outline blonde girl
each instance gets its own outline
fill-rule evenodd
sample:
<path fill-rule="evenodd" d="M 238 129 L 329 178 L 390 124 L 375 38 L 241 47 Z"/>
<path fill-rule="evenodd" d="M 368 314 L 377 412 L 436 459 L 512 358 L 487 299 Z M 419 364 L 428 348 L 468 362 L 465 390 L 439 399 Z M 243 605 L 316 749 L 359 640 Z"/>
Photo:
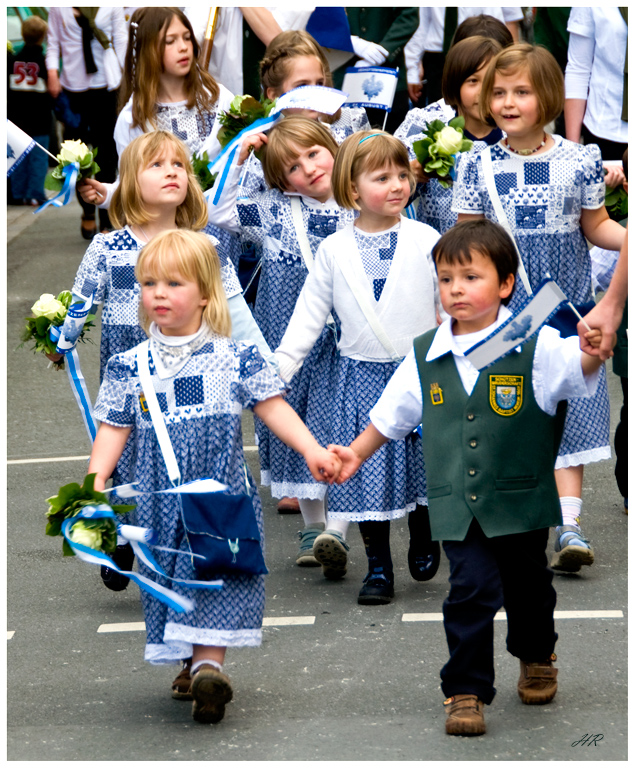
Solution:
<path fill-rule="evenodd" d="M 545 127 L 561 113 L 564 105 L 564 82 L 561 70 L 553 56 L 545 48 L 522 43 L 507 47 L 493 59 L 484 77 L 480 100 L 483 119 L 493 119 L 507 137 L 480 154 L 471 155 L 462 162 L 454 188 L 453 210 L 461 220 L 476 216 L 498 221 L 483 174 L 483 158 L 486 152 L 491 156 L 496 189 L 521 254 L 530 284 L 534 291 L 548 272 L 575 305 L 591 300 L 591 263 L 586 241 L 610 250 L 620 250 L 624 237 L 624 229 L 609 219 L 604 205 L 605 187 L 601 156 L 597 145 L 582 146 L 546 132 Z M 556 478 L 563 515 L 563 526 L 556 529 L 555 552 L 551 564 L 556 570 L 575 571 L 594 562 L 594 553 L 580 526 L 583 468 L 586 463 L 610 458 L 609 435 L 609 406 L 604 369 L 594 397 L 569 400 L 566 425 L 556 466 Z M 516 311 L 528 295 L 519 278 L 509 309 Z"/>
<path fill-rule="evenodd" d="M 331 440 L 336 443 L 355 435 L 369 424 L 369 413 L 398 364 L 411 347 L 413 338 L 436 324 L 436 284 L 430 252 L 439 235 L 428 226 L 400 216 L 415 185 L 406 150 L 399 141 L 387 133 L 366 131 L 349 136 L 338 149 L 332 173 L 334 198 L 340 206 L 359 212 L 356 220 L 325 239 L 317 251 L 313 268 L 304 284 L 286 332 L 276 350 L 282 378 L 292 384 L 308 362 L 308 354 L 331 312 L 339 318 L 341 330 L 335 381 L 322 388 L 323 405 L 332 415 Z M 329 520 L 358 521 L 368 556 L 368 573 L 358 597 L 360 605 L 389 603 L 394 595 L 394 579 L 389 540 L 390 521 L 412 512 L 409 562 L 413 576 L 421 581 L 432 577 L 438 568 L 439 550 L 431 545 L 418 435 L 412 435 L 375 455 L 376 462 L 353 482 L 328 490 Z"/>
<path fill-rule="evenodd" d="M 221 111 L 229 108 L 233 95 L 198 66 L 199 48 L 187 16 L 177 7 L 141 7 L 134 12 L 131 18 L 120 100 L 121 109 L 115 128 L 114 136 L 120 158 L 126 146 L 137 136 L 156 129 L 174 133 L 186 143 L 190 154 L 200 152 L 204 146 L 211 160 L 221 150 L 216 138 L 220 125 L 217 117 Z M 83 198 L 89 202 L 95 202 L 101 207 L 109 207 L 114 185 L 104 185 L 88 179 L 83 189 Z"/>
<path fill-rule="evenodd" d="M 148 418 L 137 368 L 137 353 L 149 355 L 152 383 L 160 401 L 166 403 L 162 411 L 183 483 L 210 477 L 228 486 L 230 494 L 246 494 L 251 498 L 262 540 L 264 536 L 261 505 L 244 457 L 240 409 L 252 408 L 265 422 L 305 458 L 316 478 L 332 477 L 339 465 L 319 446 L 281 395 L 285 387 L 255 347 L 229 339 L 231 323 L 217 255 L 206 235 L 184 230 L 168 230 L 156 236 L 142 251 L 135 270 L 141 289 L 141 306 L 149 337 L 149 352 L 144 344 L 117 355 L 109 361 L 94 412 L 101 423 L 90 459 L 89 472 L 97 472 L 96 488 L 103 489 L 130 436 L 134 434 L 137 446 L 134 475 L 140 494 L 136 511 L 137 524 L 155 529 L 162 546 L 189 552 L 181 520 L 178 496 L 155 493 L 171 486 L 152 420 Z M 155 664 L 172 664 L 191 657 L 191 686 L 180 699 L 191 699 L 193 720 L 207 724 L 220 721 L 233 694 L 231 681 L 222 668 L 227 647 L 247 647 L 260 645 L 264 598 L 264 576 L 221 572 L 211 577 L 224 580 L 220 591 L 174 588 L 195 601 L 194 611 L 179 615 L 144 591 L 142 597 L 146 627 L 145 661 Z M 178 579 L 195 579 L 192 558 L 156 550 L 155 558 L 168 576 Z M 143 563 L 138 564 L 141 574 L 153 576 Z"/>
<path fill-rule="evenodd" d="M 424 138 L 424 132 L 433 120 L 440 120 L 446 124 L 458 115 L 465 119 L 464 136 L 473 141 L 471 152 L 477 152 L 501 139 L 504 135 L 491 119 L 485 122 L 480 115 L 479 98 L 482 81 L 489 62 L 503 48 L 499 42 L 491 38 L 472 36 L 453 45 L 448 52 L 443 69 L 442 89 L 443 99 L 422 109 L 412 109 L 394 135 L 402 141 L 408 150 L 412 168 L 418 182 L 415 207 L 417 220 L 430 225 L 442 234 L 456 223 L 457 215 L 451 211 L 452 190 L 444 188 L 437 179 L 428 177 L 422 170 L 412 148 L 414 143 Z M 466 154 L 458 154 L 456 168 Z"/>

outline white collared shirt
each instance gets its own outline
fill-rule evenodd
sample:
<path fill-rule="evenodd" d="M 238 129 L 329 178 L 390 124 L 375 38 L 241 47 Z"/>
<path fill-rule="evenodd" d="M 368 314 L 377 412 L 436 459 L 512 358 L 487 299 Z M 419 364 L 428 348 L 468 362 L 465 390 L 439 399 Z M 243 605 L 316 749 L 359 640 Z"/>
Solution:
<path fill-rule="evenodd" d="M 557 331 L 549 327 L 543 327 L 538 336 L 532 376 L 534 396 L 539 407 L 548 414 L 554 415 L 560 400 L 593 395 L 597 386 L 599 370 L 587 377 L 583 376 L 578 336 L 562 339 Z M 379 400 L 370 413 L 370 420 L 382 435 L 394 440 L 402 439 L 421 423 L 423 406 L 421 387 L 413 348 L 391 378 Z M 466 392 L 471 395 L 480 373 L 464 356 L 464 352 L 475 344 L 488 336 L 512 314 L 502 305 L 495 323 L 476 333 L 455 336 L 451 329 L 452 318 L 444 321 L 437 331 L 426 357 L 427 361 L 434 360 L 451 351 Z"/>

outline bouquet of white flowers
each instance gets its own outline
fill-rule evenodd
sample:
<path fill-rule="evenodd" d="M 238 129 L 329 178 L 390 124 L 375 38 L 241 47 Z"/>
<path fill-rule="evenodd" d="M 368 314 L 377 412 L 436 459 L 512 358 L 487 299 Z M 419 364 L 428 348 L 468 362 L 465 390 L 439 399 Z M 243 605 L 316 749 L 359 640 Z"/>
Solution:
<path fill-rule="evenodd" d="M 455 117 L 446 125 L 440 120 L 432 120 L 424 134 L 426 138 L 413 142 L 413 150 L 423 170 L 427 175 L 437 179 L 443 187 L 448 188 L 452 185 L 452 179 L 448 177 L 455 165 L 456 159 L 455 155 L 472 149 L 473 142 L 464 138 L 463 130 L 465 125 L 464 117 Z"/>
<path fill-rule="evenodd" d="M 61 191 L 65 180 L 64 168 L 69 165 L 77 163 L 79 167 L 79 172 L 77 180 L 94 176 L 101 169 L 95 161 L 98 152 L 97 148 L 90 150 L 87 145 L 79 140 L 66 140 L 61 144 L 60 152 L 57 156 L 59 163 L 47 179 L 45 185 L 47 189 Z"/>
<path fill-rule="evenodd" d="M 136 505 L 111 505 L 106 494 L 94 490 L 95 473 L 86 476 L 82 486 L 72 483 L 60 488 L 57 495 L 48 499 L 49 508 L 47 516 L 46 534 L 52 536 L 62 535 L 62 523 L 68 518 L 78 516 L 84 507 L 107 504 L 116 514 L 123 514 L 133 509 Z M 109 554 L 115 551 L 117 539 L 117 530 L 115 521 L 111 518 L 81 518 L 71 527 L 70 536 L 72 541 Z M 74 552 L 65 538 L 63 544 L 63 555 L 73 556 Z"/>
<path fill-rule="evenodd" d="M 56 298 L 53 294 L 42 294 L 39 300 L 35 302 L 31 309 L 33 316 L 26 317 L 26 326 L 23 331 L 21 348 L 25 343 L 34 342 L 32 349 L 37 353 L 52 354 L 56 352 L 57 341 L 51 337 L 50 331 L 51 327 L 58 327 L 63 324 L 72 301 L 72 292 L 63 290 Z M 88 315 L 78 339 L 80 341 L 86 341 L 85 332 L 94 325 L 95 315 Z M 53 365 L 58 370 L 64 369 L 64 358 Z"/>

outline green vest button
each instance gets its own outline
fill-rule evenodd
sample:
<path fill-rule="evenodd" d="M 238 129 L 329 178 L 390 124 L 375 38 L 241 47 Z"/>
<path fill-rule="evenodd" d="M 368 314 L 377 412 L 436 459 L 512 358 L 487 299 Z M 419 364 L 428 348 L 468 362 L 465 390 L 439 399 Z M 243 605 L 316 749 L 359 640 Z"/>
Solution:
<path fill-rule="evenodd" d="M 469 469 L 468 474 L 473 477 L 476 474 L 476 470 L 474 469 Z"/>
<path fill-rule="evenodd" d="M 477 441 L 473 439 L 474 440 L 471 440 L 469 444 L 471 448 L 476 448 L 477 446 Z"/>
<path fill-rule="evenodd" d="M 473 493 L 470 497 L 471 501 L 475 502 L 476 500 L 477 502 L 477 496 L 474 494 Z"/>
<path fill-rule="evenodd" d="M 469 413 L 468 415 L 467 413 L 467 418 L 469 421 L 473 421 L 475 417 L 473 413 Z"/>

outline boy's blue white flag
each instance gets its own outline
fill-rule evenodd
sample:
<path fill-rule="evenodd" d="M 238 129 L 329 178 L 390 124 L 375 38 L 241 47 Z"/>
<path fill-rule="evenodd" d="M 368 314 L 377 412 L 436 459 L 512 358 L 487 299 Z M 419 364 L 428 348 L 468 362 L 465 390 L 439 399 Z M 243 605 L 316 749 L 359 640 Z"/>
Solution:
<path fill-rule="evenodd" d="M 477 344 L 465 353 L 465 357 L 480 371 L 490 366 L 507 355 L 518 346 L 533 337 L 563 303 L 568 303 L 567 297 L 551 278 L 543 281 L 533 296 L 522 309 L 510 318 L 485 339 Z"/>
<path fill-rule="evenodd" d="M 331 87 L 315 85 L 304 85 L 282 94 L 276 101 L 275 105 L 269 115 L 274 115 L 285 109 L 300 109 L 313 110 L 323 114 L 332 115 L 347 101 L 347 93 Z"/>
<path fill-rule="evenodd" d="M 21 129 L 9 120 L 7 120 L 7 177 L 10 177 L 15 170 L 21 163 L 31 150 L 36 146 L 36 142 L 27 134 Z"/>
<path fill-rule="evenodd" d="M 349 95 L 345 104 L 352 106 L 383 109 L 390 113 L 397 85 L 398 68 L 370 67 L 348 67 L 343 81 L 342 90 Z"/>

